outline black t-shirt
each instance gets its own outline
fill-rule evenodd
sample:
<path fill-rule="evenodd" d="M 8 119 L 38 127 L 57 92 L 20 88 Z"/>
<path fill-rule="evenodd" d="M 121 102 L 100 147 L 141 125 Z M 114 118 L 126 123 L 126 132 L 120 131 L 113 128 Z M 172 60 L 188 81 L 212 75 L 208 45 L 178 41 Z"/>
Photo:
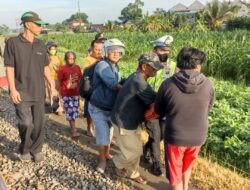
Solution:
<path fill-rule="evenodd" d="M 156 94 L 144 78 L 141 73 L 133 73 L 126 81 L 120 92 L 119 92 L 117 96 L 116 101 L 111 114 L 111 121 L 120 127 L 129 130 L 136 130 L 141 122 L 144 121 L 144 116 L 145 112 L 149 107 L 155 100 L 156 96 Z"/>
<path fill-rule="evenodd" d="M 44 91 L 44 67 L 48 65 L 49 61 L 44 43 L 41 40 L 35 39 L 33 43 L 31 43 L 24 38 L 21 33 L 19 36 L 11 38 L 7 41 L 4 53 L 4 63 L 6 67 L 15 67 L 15 86 L 17 90 L 20 93 L 22 101 L 38 101 L 44 99 L 45 92 Z"/>

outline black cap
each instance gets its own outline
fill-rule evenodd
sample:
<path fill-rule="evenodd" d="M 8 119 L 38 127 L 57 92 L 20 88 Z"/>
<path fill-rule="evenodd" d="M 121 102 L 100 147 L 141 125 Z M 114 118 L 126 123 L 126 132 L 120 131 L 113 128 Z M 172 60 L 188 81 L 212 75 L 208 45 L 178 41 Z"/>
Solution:
<path fill-rule="evenodd" d="M 163 66 L 160 62 L 158 55 L 152 52 L 147 52 L 149 53 L 142 54 L 139 58 L 138 60 L 140 65 L 145 64 L 147 64 L 154 68 L 154 69 L 159 70 L 163 68 Z"/>

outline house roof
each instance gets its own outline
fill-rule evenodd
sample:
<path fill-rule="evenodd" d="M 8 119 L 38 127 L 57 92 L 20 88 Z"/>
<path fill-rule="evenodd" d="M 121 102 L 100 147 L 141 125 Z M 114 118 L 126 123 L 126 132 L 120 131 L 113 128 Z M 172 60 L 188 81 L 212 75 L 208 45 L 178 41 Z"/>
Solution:
<path fill-rule="evenodd" d="M 199 0 L 196 0 L 187 8 L 191 11 L 199 11 L 204 9 L 205 7 L 206 6 L 202 4 Z"/>
<path fill-rule="evenodd" d="M 79 19 L 75 19 L 71 21 L 70 20 L 69 24 L 76 23 L 84 23 Z"/>
<path fill-rule="evenodd" d="M 168 10 L 171 12 L 183 12 L 188 11 L 188 8 L 184 5 L 180 3 L 178 3 L 178 4 L 174 6 L 170 9 Z"/>
<path fill-rule="evenodd" d="M 235 0 L 231 2 L 231 5 L 235 5 L 240 6 L 240 8 L 237 14 L 236 15 L 237 17 L 246 16 L 247 16 L 250 10 L 246 5 L 245 3 L 239 0 Z"/>

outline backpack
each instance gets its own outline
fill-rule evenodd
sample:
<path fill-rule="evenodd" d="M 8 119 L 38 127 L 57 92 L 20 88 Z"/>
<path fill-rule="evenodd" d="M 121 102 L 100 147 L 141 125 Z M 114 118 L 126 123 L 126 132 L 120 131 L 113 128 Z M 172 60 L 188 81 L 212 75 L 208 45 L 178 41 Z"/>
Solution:
<path fill-rule="evenodd" d="M 79 94 L 81 97 L 89 100 L 92 94 L 93 90 L 93 78 L 95 67 L 99 61 L 97 61 L 97 62 L 93 64 L 88 67 L 87 67 L 83 70 L 83 74 L 80 80 Z"/>

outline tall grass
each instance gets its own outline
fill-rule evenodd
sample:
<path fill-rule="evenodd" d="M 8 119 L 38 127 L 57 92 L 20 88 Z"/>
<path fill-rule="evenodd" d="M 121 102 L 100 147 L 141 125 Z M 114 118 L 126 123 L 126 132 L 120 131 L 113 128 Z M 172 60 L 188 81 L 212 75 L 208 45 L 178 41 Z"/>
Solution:
<path fill-rule="evenodd" d="M 207 54 L 207 59 L 203 66 L 203 72 L 207 75 L 222 79 L 231 80 L 248 84 L 250 84 L 250 39 L 250 33 L 247 31 L 241 30 L 243 31 L 223 32 L 194 33 L 192 32 L 170 34 L 174 37 L 174 41 L 172 45 L 172 53 L 171 57 L 175 60 L 180 49 L 185 46 L 193 46 L 202 50 Z M 126 54 L 123 60 L 124 66 L 124 69 L 127 65 L 130 69 L 130 64 L 134 65 L 138 61 L 136 61 L 140 54 L 152 50 L 152 44 L 149 42 L 167 34 L 161 33 L 150 33 L 142 34 L 144 33 L 115 32 L 117 33 L 107 33 L 104 35 L 108 38 L 117 38 L 124 42 L 126 46 Z M 55 35 L 43 36 L 44 40 L 51 39 L 55 40 L 62 46 L 80 53 L 85 56 L 88 48 L 90 47 L 90 41 L 94 38 L 94 34 L 85 33 L 87 34 L 71 34 Z"/>

